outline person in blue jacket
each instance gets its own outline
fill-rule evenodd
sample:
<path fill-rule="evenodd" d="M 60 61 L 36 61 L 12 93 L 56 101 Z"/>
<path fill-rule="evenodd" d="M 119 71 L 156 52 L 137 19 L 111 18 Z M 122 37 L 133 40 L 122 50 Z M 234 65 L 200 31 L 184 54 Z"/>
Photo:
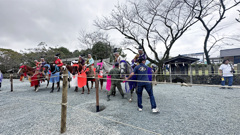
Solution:
<path fill-rule="evenodd" d="M 144 59 L 140 58 L 139 61 L 140 64 L 134 68 L 134 71 L 128 76 L 130 77 L 126 77 L 126 81 L 134 75 L 137 75 L 137 81 L 146 81 L 146 82 L 138 82 L 137 85 L 138 89 L 137 87 L 138 106 L 138 110 L 141 112 L 143 107 L 142 104 L 142 96 L 143 88 L 145 88 L 150 98 L 151 106 L 153 114 L 154 113 L 156 113 L 160 111 L 157 108 L 155 100 L 153 93 L 152 86 L 150 82 L 148 82 L 149 81 L 148 74 L 148 69 L 149 67 L 145 65 L 146 61 L 146 59 Z"/>

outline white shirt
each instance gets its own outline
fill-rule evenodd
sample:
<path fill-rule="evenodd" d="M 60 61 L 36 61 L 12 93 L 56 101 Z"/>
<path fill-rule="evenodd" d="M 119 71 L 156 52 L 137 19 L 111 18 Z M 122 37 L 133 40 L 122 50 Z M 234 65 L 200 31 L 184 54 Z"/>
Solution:
<path fill-rule="evenodd" d="M 232 68 L 230 64 L 226 65 L 227 64 L 222 64 L 219 68 L 220 71 L 221 69 L 223 73 L 223 77 L 233 76 L 233 72 L 232 74 L 231 70 L 232 72 Z"/>

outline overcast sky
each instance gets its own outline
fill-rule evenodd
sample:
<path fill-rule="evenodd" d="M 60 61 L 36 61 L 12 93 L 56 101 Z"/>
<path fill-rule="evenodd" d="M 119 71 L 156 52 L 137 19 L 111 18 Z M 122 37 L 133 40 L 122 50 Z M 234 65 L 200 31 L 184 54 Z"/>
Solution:
<path fill-rule="evenodd" d="M 46 42 L 50 46 L 55 46 L 57 45 L 66 47 L 72 51 L 80 48 L 77 38 L 80 30 L 91 31 L 97 30 L 93 24 L 93 20 L 104 15 L 109 15 L 113 8 L 117 4 L 118 0 L 47 0 L 0 0 L 0 48 L 9 48 L 18 51 L 27 48 L 36 47 L 41 41 Z M 201 24 L 197 24 L 180 39 L 174 46 L 171 52 L 171 56 L 175 56 L 179 54 L 195 53 L 202 52 L 203 48 L 202 47 L 204 34 L 201 29 Z M 223 30 L 222 34 L 240 34 L 240 23 L 235 22 L 234 17 L 239 15 L 234 8 L 230 13 L 227 14 L 227 18 L 222 22 L 222 26 L 231 24 L 231 27 Z M 111 31 L 111 40 L 114 44 L 119 45 L 122 37 L 115 31 Z M 228 46 L 224 48 L 233 48 L 240 47 L 239 43 L 230 47 Z M 127 52 L 129 58 L 135 56 Z M 219 55 L 219 52 L 212 55 L 215 56 Z M 122 2 L 126 0 L 119 0 Z"/>

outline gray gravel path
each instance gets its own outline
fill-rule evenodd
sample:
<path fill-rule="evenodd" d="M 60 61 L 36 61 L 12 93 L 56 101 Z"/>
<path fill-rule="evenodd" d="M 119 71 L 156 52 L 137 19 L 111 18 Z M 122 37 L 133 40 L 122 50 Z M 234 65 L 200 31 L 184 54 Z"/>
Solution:
<path fill-rule="evenodd" d="M 76 93 L 73 88 L 68 89 L 68 97 L 67 132 L 64 134 L 95 135 L 149 135 L 154 134 L 149 131 L 164 135 L 197 134 L 215 134 L 219 135 L 232 134 L 240 135 L 240 89 L 224 90 L 213 87 L 202 87 L 198 86 L 190 87 L 183 87 L 176 85 L 171 85 L 161 84 L 154 87 L 154 93 L 157 105 L 160 110 L 159 114 L 152 114 L 149 100 L 146 92 L 143 93 L 143 112 L 138 112 L 137 109 L 136 95 L 134 95 L 134 101 L 130 104 L 127 98 L 122 100 L 119 93 L 108 102 L 106 100 L 106 90 L 100 91 L 100 105 L 107 107 L 102 111 L 95 114 L 95 89 L 92 89 L 91 93 L 82 95 L 81 92 Z M 40 92 L 34 92 L 27 81 L 22 83 L 18 80 L 14 80 L 14 92 L 10 92 L 10 84 L 9 80 L 3 80 L 2 87 L 2 91 L 0 91 L 0 134 L 4 135 L 25 134 L 60 134 L 60 126 L 61 106 L 52 103 L 61 103 L 61 92 L 50 93 L 50 87 L 46 89 L 46 84 L 41 84 Z M 122 122 L 123 124 L 117 123 Z"/>

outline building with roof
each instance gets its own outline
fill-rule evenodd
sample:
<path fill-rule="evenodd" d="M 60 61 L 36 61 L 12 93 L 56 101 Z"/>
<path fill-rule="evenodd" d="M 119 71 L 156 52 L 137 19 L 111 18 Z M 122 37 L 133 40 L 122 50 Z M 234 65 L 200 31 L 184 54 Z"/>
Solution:
<path fill-rule="evenodd" d="M 212 64 L 221 64 L 223 61 L 224 60 L 220 57 L 211 57 L 209 58 Z"/>
<path fill-rule="evenodd" d="M 188 68 L 192 65 L 191 64 L 199 60 L 198 58 L 194 58 L 181 55 L 176 56 L 178 57 L 174 57 L 169 59 L 164 62 L 165 65 L 168 65 L 169 63 L 170 69 L 170 73 L 173 74 L 186 74 L 187 76 L 188 72 Z"/>
<path fill-rule="evenodd" d="M 204 52 L 199 52 L 201 53 L 194 53 L 188 54 L 184 54 L 181 56 L 185 56 L 199 59 L 198 62 L 203 63 L 205 63 L 205 56 Z"/>
<path fill-rule="evenodd" d="M 228 59 L 235 64 L 236 64 L 240 63 L 240 48 L 232 48 L 234 49 L 230 49 L 220 50 L 220 57 L 223 59 Z"/>
<path fill-rule="evenodd" d="M 184 80 L 184 76 L 181 75 L 188 75 L 188 71 L 190 67 L 190 79 L 191 77 L 190 81 L 192 84 L 192 69 L 191 64 L 198 61 L 199 60 L 198 58 L 194 58 L 181 55 L 176 56 L 178 57 L 174 57 L 169 59 L 164 62 L 165 65 L 169 65 L 170 77 L 170 82 L 172 82 L 172 80 L 176 80 L 180 79 L 181 81 L 179 82 L 186 82 L 186 80 Z M 178 75 L 181 74 L 180 76 Z"/>

